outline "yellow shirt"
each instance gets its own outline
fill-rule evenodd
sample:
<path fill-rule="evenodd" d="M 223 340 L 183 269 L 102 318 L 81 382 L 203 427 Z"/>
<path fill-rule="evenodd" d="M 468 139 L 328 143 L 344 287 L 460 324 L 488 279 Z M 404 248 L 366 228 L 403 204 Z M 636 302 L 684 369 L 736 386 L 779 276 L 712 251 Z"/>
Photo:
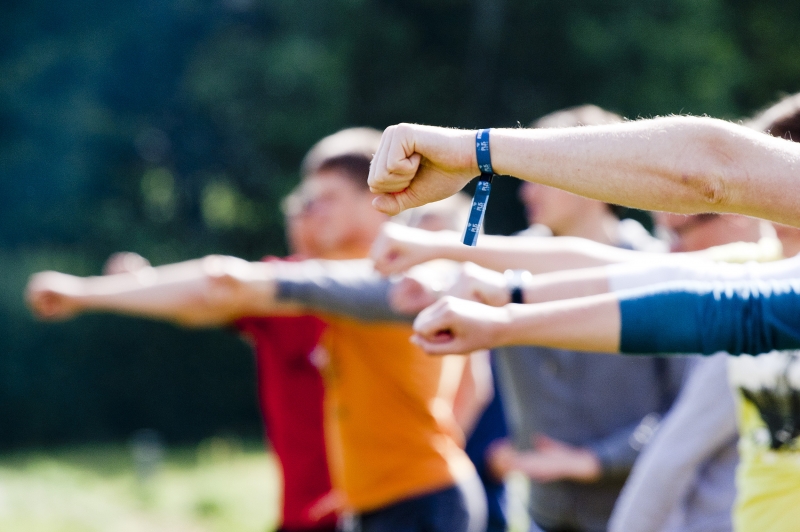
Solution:
<path fill-rule="evenodd" d="M 729 376 L 737 402 L 737 413 L 740 436 L 739 441 L 740 464 L 737 470 L 737 497 L 733 518 L 735 530 L 742 532 L 800 532 L 800 443 L 795 441 L 776 450 L 770 449 L 770 433 L 757 406 L 743 395 L 742 387 L 758 388 L 765 382 L 776 381 L 776 375 L 785 371 L 792 352 L 775 353 L 753 357 L 745 355 L 729 358 Z M 782 248 L 776 239 L 764 238 L 757 243 L 737 243 L 709 249 L 709 254 L 716 260 L 741 263 L 751 261 L 766 262 L 782 258 Z M 747 384 L 755 379 L 754 386 Z"/>
<path fill-rule="evenodd" d="M 738 400 L 737 406 L 740 428 L 740 438 L 739 442 L 740 462 L 737 472 L 737 499 L 734 511 L 734 529 L 743 532 L 795 532 L 800 530 L 800 453 L 796 442 L 788 447 L 775 450 L 769 449 L 769 434 L 758 410 L 751 402 L 743 398 L 741 392 L 737 394 Z"/>
<path fill-rule="evenodd" d="M 349 504 L 358 512 L 370 511 L 404 499 L 451 486 L 474 473 L 473 466 L 457 441 L 462 438 L 452 415 L 452 399 L 445 389 L 442 372 L 443 358 L 428 356 L 409 341 L 412 331 L 409 325 L 391 324 L 365 324 L 345 318 L 327 316 L 328 327 L 321 344 L 327 352 L 328 362 L 321 368 L 326 385 L 325 416 L 332 478 L 335 486 L 343 491 Z"/>

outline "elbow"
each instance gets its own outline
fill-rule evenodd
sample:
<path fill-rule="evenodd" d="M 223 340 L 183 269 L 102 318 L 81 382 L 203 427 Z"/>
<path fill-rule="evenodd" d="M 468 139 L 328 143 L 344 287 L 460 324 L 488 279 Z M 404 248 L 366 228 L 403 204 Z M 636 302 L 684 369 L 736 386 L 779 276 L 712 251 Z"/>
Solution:
<path fill-rule="evenodd" d="M 237 315 L 237 310 L 242 306 L 242 296 L 246 291 L 245 282 L 234 272 L 230 261 L 240 261 L 231 257 L 209 256 L 204 259 L 203 268 L 203 274 L 198 289 L 175 317 L 175 323 L 185 328 L 201 328 L 218 325 L 229 321 Z"/>
<path fill-rule="evenodd" d="M 719 120 L 707 120 L 706 127 L 701 130 L 689 141 L 693 147 L 690 165 L 680 175 L 681 185 L 688 189 L 697 212 L 726 212 L 726 207 L 732 203 L 732 197 L 742 182 L 747 180 L 742 157 L 746 154 L 742 152 L 740 138 L 736 131 L 732 130 L 732 124 Z"/>
<path fill-rule="evenodd" d="M 681 175 L 682 184 L 690 188 L 693 196 L 698 207 L 698 212 L 719 212 L 728 202 L 727 181 L 722 172 L 715 172 L 711 171 L 698 176 L 694 176 L 687 174 Z"/>

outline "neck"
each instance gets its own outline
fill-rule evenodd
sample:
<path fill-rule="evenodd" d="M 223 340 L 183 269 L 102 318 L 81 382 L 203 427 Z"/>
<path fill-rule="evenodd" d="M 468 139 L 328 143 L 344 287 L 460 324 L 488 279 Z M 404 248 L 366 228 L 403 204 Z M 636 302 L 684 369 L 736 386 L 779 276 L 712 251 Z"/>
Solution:
<path fill-rule="evenodd" d="M 782 238 L 781 242 L 783 249 L 783 253 L 784 257 L 788 258 L 800 254 L 800 239 L 796 238 Z"/>
<path fill-rule="evenodd" d="M 555 236 L 567 236 L 578 237 L 609 245 L 615 245 L 617 238 L 616 232 L 619 221 L 613 214 L 609 212 L 603 206 L 603 212 L 598 213 L 597 216 L 586 216 L 580 217 L 570 226 L 564 228 L 557 233 L 554 231 Z"/>
<path fill-rule="evenodd" d="M 361 259 L 369 257 L 370 250 L 373 242 L 377 235 L 375 234 L 359 235 L 352 238 L 323 253 L 321 258 L 332 260 L 344 260 Z"/>

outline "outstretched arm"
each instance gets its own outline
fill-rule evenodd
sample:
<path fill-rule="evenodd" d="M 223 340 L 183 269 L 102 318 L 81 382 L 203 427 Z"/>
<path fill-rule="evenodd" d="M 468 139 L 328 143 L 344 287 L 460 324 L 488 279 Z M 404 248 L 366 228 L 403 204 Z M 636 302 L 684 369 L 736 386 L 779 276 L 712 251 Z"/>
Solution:
<path fill-rule="evenodd" d="M 731 282 L 765 280 L 776 280 L 800 278 L 800 257 L 765 263 L 750 262 L 742 264 L 713 261 L 705 252 L 666 254 L 654 254 L 626 251 L 631 254 L 644 257 L 643 260 L 630 261 L 592 268 L 571 269 L 535 275 L 525 275 L 521 277 L 522 303 L 537 303 L 602 294 L 612 291 L 621 291 L 669 282 L 686 280 L 710 282 L 718 281 Z M 467 262 L 463 264 L 458 280 L 443 294 L 500 307 L 511 302 L 511 280 L 499 272 Z M 474 250 L 475 248 L 460 246 L 458 250 Z M 504 239 L 510 244 L 518 238 Z"/>
<path fill-rule="evenodd" d="M 682 281 L 724 282 L 776 281 L 800 278 L 800 257 L 764 263 L 751 262 L 742 264 L 707 260 L 709 256 L 702 252 L 666 254 L 660 261 L 648 260 L 611 264 L 602 267 L 556 272 L 528 277 L 523 284 L 524 303 L 535 303 L 614 292 L 618 292 L 666 283 Z M 507 284 L 504 283 L 506 295 L 508 292 Z"/>
<path fill-rule="evenodd" d="M 43 272 L 32 276 L 26 291 L 26 298 L 33 312 L 43 319 L 66 319 L 83 312 L 107 312 L 137 316 L 169 321 L 188 326 L 212 326 L 223 325 L 243 316 L 282 313 L 298 310 L 296 306 L 277 302 L 275 298 L 276 287 L 274 266 L 266 263 L 252 263 L 231 257 L 211 256 L 202 259 L 153 268 L 144 268 L 135 272 L 85 278 L 54 272 Z"/>
<path fill-rule="evenodd" d="M 492 129 L 490 141 L 492 162 L 496 172 L 556 187 L 603 201 L 651 210 L 662 210 L 684 213 L 715 212 L 736 212 L 800 227 L 800 198 L 787 192 L 796 188 L 800 167 L 800 145 L 719 120 L 694 117 L 669 117 L 604 126 L 552 129 Z M 380 195 L 375 201 L 376 208 L 390 214 L 450 196 L 479 174 L 475 153 L 475 132 L 405 124 L 387 128 L 372 164 L 369 180 L 372 191 Z"/>
<path fill-rule="evenodd" d="M 571 299 L 533 305 L 506 305 L 502 307 L 494 307 L 449 296 L 441 299 L 420 313 L 414 323 L 415 334 L 411 339 L 430 354 L 463 353 L 477 349 L 516 345 L 533 345 L 574 350 L 614 353 L 619 351 L 619 333 L 620 329 L 619 300 L 613 293 L 599 296 Z"/>
<path fill-rule="evenodd" d="M 450 297 L 442 299 L 421 313 L 415 322 L 415 342 L 432 354 L 461 352 L 508 345 L 533 345 L 574 350 L 635 354 L 696 353 L 711 354 L 722 350 L 736 356 L 743 353 L 756 355 L 778 350 L 800 348 L 800 280 L 784 280 L 771 282 L 711 283 L 684 282 L 664 284 L 645 289 L 529 305 L 508 305 L 498 308 Z"/>
<path fill-rule="evenodd" d="M 493 270 L 522 269 L 535 273 L 541 273 L 613 264 L 638 260 L 663 260 L 664 253 L 649 253 L 623 249 L 575 237 L 544 238 L 538 237 L 509 237 L 490 235 L 481 236 L 477 247 L 463 246 L 458 234 L 451 231 L 425 231 L 392 223 L 385 223 L 371 250 L 376 269 L 386 275 L 403 272 L 415 265 L 438 258 L 464 262 L 468 261 Z"/>

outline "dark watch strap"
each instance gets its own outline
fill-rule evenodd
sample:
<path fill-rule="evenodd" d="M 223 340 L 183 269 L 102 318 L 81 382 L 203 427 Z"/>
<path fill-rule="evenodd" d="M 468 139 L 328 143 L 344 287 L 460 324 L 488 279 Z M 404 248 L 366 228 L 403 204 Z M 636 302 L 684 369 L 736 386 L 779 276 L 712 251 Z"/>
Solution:
<path fill-rule="evenodd" d="M 509 269 L 504 272 L 508 287 L 509 290 L 511 303 L 524 304 L 524 290 L 526 278 L 531 276 L 530 272 L 523 270 L 513 270 Z"/>

